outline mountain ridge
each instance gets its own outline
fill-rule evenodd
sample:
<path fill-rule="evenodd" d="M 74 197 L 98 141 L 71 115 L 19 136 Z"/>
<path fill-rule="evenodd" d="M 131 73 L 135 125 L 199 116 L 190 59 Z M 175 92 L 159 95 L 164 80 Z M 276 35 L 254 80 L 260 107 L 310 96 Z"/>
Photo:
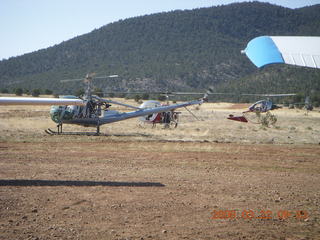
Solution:
<path fill-rule="evenodd" d="M 257 70 L 246 57 L 240 54 L 240 50 L 244 49 L 249 40 L 260 35 L 303 35 L 320 36 L 320 5 L 295 9 L 291 9 L 274 5 L 267 3 L 252 2 L 248 3 L 237 3 L 215 7 L 190 10 L 178 10 L 165 13 L 159 13 L 122 20 L 106 25 L 89 33 L 74 38 L 51 47 L 0 62 L 0 88 L 11 88 L 20 87 L 28 89 L 37 88 L 47 88 L 59 93 L 70 93 L 74 90 L 80 88 L 81 84 L 75 82 L 66 84 L 59 83 L 59 79 L 78 78 L 90 72 L 96 72 L 102 75 L 119 74 L 119 78 L 96 82 L 96 86 L 109 91 L 128 91 L 141 90 L 146 91 L 169 90 L 203 90 L 213 86 L 216 90 L 257 92 L 277 90 L 283 92 L 290 90 L 298 92 L 304 87 L 309 88 L 305 91 L 320 91 L 319 81 L 320 77 L 318 71 L 288 66 L 269 66 L 261 70 Z M 277 84 L 282 79 L 276 78 L 280 70 L 282 76 L 290 76 L 290 88 L 285 84 Z M 309 83 L 302 87 L 298 80 L 304 78 L 311 79 Z M 255 84 L 254 78 L 261 79 L 261 84 Z"/>

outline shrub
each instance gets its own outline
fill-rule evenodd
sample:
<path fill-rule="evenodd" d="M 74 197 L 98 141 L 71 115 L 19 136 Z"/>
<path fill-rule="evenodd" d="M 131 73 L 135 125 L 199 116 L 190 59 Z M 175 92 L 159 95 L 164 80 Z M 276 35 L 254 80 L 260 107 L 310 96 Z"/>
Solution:
<path fill-rule="evenodd" d="M 33 89 L 31 93 L 32 96 L 34 97 L 38 97 L 39 96 L 41 92 L 40 89 Z"/>
<path fill-rule="evenodd" d="M 18 89 L 14 89 L 16 90 L 14 91 L 17 96 L 22 96 L 23 92 L 24 91 L 20 88 L 16 88 Z"/>
<path fill-rule="evenodd" d="M 277 121 L 277 120 L 276 116 L 272 114 L 269 112 L 267 112 L 264 116 L 260 115 L 260 119 L 262 126 L 267 127 L 271 126 L 269 125 L 274 125 Z"/>

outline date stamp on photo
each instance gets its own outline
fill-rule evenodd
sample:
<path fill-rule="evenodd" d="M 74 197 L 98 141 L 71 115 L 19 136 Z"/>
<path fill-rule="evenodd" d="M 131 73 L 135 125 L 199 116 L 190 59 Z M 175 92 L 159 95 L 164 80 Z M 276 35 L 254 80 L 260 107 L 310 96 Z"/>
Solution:
<path fill-rule="evenodd" d="M 214 220 L 223 219 L 229 219 L 234 220 L 239 219 L 254 220 L 252 219 L 269 220 L 275 219 L 282 220 L 292 219 L 301 220 L 305 220 L 309 218 L 309 214 L 307 211 L 303 210 L 280 210 L 276 211 L 266 210 L 245 210 L 241 211 L 233 210 L 212 210 L 210 219 Z"/>

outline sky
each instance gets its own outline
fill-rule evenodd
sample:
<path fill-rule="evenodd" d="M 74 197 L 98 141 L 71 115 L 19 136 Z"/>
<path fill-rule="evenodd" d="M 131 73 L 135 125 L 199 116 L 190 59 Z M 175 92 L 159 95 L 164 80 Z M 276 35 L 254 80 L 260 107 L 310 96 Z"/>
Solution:
<path fill-rule="evenodd" d="M 235 2 L 244 2 L 240 0 L 0 0 L 0 28 L 1 32 L 0 43 L 0 60 L 9 58 L 52 46 L 75 37 L 92 31 L 109 23 L 128 18 L 161 12 L 166 12 L 179 9 L 181 10 L 229 4 Z M 260 2 L 267 2 L 291 8 L 296 8 L 318 4 L 320 4 L 320 0 L 264 0 Z"/>

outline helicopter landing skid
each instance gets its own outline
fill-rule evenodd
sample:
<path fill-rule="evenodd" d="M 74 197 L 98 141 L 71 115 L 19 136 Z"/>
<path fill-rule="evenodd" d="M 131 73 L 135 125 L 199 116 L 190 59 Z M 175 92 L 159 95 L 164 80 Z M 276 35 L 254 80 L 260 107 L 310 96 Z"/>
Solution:
<path fill-rule="evenodd" d="M 54 131 L 49 128 L 48 129 L 44 131 L 49 135 L 53 136 L 54 135 L 77 135 L 94 136 L 99 136 L 102 134 L 95 132 L 62 132 Z"/>

